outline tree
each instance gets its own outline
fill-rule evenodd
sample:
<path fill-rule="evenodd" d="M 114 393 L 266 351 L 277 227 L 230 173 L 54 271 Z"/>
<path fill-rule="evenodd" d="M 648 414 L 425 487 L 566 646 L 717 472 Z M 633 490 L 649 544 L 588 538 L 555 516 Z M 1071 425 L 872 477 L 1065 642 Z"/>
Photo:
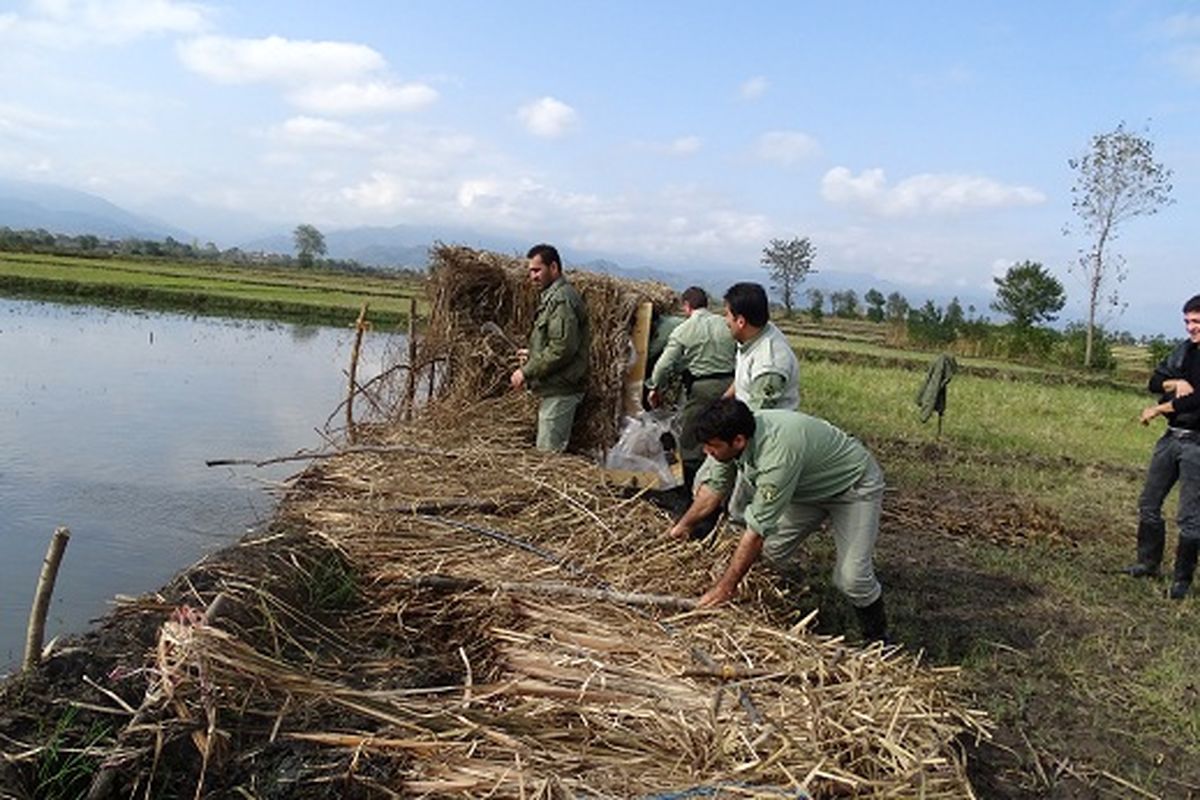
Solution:
<path fill-rule="evenodd" d="M 829 295 L 833 313 L 836 317 L 843 318 L 854 318 L 858 316 L 858 298 L 855 290 L 848 290 L 833 292 Z"/>
<path fill-rule="evenodd" d="M 324 236 L 317 228 L 310 224 L 300 224 L 294 231 L 294 242 L 298 260 L 301 266 L 307 267 L 313 265 L 315 257 L 324 256 L 327 251 Z"/>
<path fill-rule="evenodd" d="M 816 253 L 815 248 L 807 237 L 796 237 L 790 240 L 772 239 L 764 249 L 760 263 L 768 269 L 773 281 L 772 288 L 780 294 L 788 317 L 792 315 L 794 298 L 798 288 L 808 274 L 817 272 L 813 267 Z"/>
<path fill-rule="evenodd" d="M 950 333 L 952 339 L 956 337 L 959 330 L 965 322 L 965 315 L 959 299 L 955 295 L 946 307 L 943 316 L 943 324 Z"/>
<path fill-rule="evenodd" d="M 1014 326 L 1021 329 L 1027 329 L 1043 322 L 1053 321 L 1065 304 L 1065 295 L 1062 283 L 1045 269 L 1042 264 L 1026 260 L 1010 267 L 1003 277 L 993 278 L 997 288 L 997 298 L 989 305 L 993 310 L 1006 314 L 1011 318 Z"/>
<path fill-rule="evenodd" d="M 883 294 L 876 289 L 872 288 L 864 294 L 864 301 L 867 306 L 867 318 L 873 322 L 882 322 L 884 318 L 884 308 L 886 300 Z"/>
<path fill-rule="evenodd" d="M 823 309 L 824 295 L 821 290 L 814 288 L 810 288 L 804 293 L 809 302 L 808 312 L 811 318 L 815 322 L 819 322 L 823 319 L 824 315 Z"/>
<path fill-rule="evenodd" d="M 1102 299 L 1114 307 L 1120 303 L 1116 287 L 1106 296 L 1110 277 L 1119 283 L 1127 276 L 1123 259 L 1111 249 L 1122 224 L 1133 217 L 1156 214 L 1160 208 L 1173 202 L 1170 196 L 1172 171 L 1154 160 L 1154 145 L 1148 138 L 1127 130 L 1122 122 L 1112 131 L 1093 136 L 1089 149 L 1082 157 L 1069 159 L 1068 164 L 1076 174 L 1072 206 L 1091 242 L 1086 250 L 1081 250 L 1077 266 L 1087 288 L 1088 314 L 1084 366 L 1091 368 L 1098 306 Z"/>
<path fill-rule="evenodd" d="M 910 306 L 906 298 L 898 292 L 894 291 L 887 296 L 885 307 L 885 318 L 892 322 L 898 322 L 905 321 L 908 317 Z"/>

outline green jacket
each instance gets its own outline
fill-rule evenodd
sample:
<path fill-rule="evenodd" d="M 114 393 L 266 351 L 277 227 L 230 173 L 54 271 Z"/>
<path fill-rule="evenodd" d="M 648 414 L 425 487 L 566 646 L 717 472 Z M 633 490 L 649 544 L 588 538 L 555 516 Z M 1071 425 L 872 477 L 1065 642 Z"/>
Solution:
<path fill-rule="evenodd" d="M 723 374 L 732 379 L 736 348 L 736 344 L 723 318 L 705 309 L 697 309 L 681 324 L 673 330 L 647 384 L 651 388 L 661 387 L 670 382 L 672 376 L 686 370 L 694 378 Z"/>
<path fill-rule="evenodd" d="M 587 384 L 590 331 L 586 308 L 580 294 L 561 276 L 541 292 L 529 343 L 529 357 L 522 369 L 530 389 L 543 396 L 567 395 L 584 392 Z"/>
<path fill-rule="evenodd" d="M 745 513 L 746 524 L 765 538 L 777 530 L 779 517 L 790 503 L 818 504 L 836 497 L 851 487 L 862 477 L 871 456 L 858 440 L 822 419 L 799 412 L 783 410 L 766 410 L 754 413 L 756 428 L 741 456 L 729 463 L 719 463 L 706 482 L 715 491 L 726 495 L 732 490 L 738 469 L 754 491 L 753 499 Z"/>

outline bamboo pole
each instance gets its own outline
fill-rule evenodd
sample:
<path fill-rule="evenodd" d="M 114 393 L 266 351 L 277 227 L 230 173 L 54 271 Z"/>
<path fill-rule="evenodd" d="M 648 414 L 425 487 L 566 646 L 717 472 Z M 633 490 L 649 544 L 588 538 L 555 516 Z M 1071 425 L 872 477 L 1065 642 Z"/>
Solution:
<path fill-rule="evenodd" d="M 690 611 L 696 609 L 696 600 L 689 598 L 667 595 L 619 591 L 611 589 L 584 587 L 555 582 L 532 582 L 528 583 L 505 581 L 490 583 L 472 579 L 441 575 L 427 575 L 411 579 L 405 582 L 417 587 L 457 591 L 476 589 L 523 594 L 537 594 L 554 595 L 593 600 L 604 600 L 627 605 L 659 607 L 674 610 Z"/>
<path fill-rule="evenodd" d="M 65 527 L 60 527 L 55 530 L 45 557 L 35 592 L 27 629 L 25 651 L 22 670 L 29 671 L 37 667 L 40 661 L 45 628 L 45 622 L 59 567 L 70 536 L 70 530 Z"/>
<path fill-rule="evenodd" d="M 363 337 L 367 327 L 366 316 L 369 304 L 365 301 L 362 306 L 355 325 L 356 333 L 350 359 L 348 391 L 346 402 L 346 427 L 349 440 L 352 445 L 355 441 L 355 431 L 353 415 L 353 399 L 357 390 L 356 371 Z"/>
<path fill-rule="evenodd" d="M 409 369 L 407 373 L 407 378 L 405 398 L 406 420 L 413 419 L 416 391 L 417 370 L 415 368 L 417 357 L 416 323 L 417 311 L 417 298 L 413 296 L 410 300 L 408 319 L 408 359 Z"/>

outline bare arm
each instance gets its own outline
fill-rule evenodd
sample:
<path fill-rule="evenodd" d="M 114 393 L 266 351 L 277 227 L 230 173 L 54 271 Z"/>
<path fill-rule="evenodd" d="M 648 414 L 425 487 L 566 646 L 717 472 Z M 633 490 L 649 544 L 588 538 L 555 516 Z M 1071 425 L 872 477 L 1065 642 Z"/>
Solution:
<path fill-rule="evenodd" d="M 726 570 L 713 586 L 698 600 L 697 607 L 704 608 L 718 605 L 733 597 L 741 580 L 748 572 L 761 553 L 764 541 L 762 536 L 748 527 L 742 536 Z"/>
<path fill-rule="evenodd" d="M 718 511 L 724 496 L 706 484 L 701 484 L 691 505 L 681 518 L 669 529 L 667 535 L 679 539 L 686 539 L 700 521 L 707 518 Z"/>

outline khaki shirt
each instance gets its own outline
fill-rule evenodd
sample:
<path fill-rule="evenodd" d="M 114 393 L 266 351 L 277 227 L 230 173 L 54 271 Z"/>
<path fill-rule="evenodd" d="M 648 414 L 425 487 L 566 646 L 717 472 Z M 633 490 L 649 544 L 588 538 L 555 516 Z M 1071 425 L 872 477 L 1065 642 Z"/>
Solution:
<path fill-rule="evenodd" d="M 745 513 L 746 524 L 764 538 L 777 530 L 779 517 L 790 503 L 814 504 L 829 500 L 846 491 L 862 477 L 870 457 L 868 451 L 858 440 L 822 419 L 798 412 L 782 410 L 765 410 L 754 413 L 756 429 L 742 454 L 735 460 L 717 465 L 704 482 L 723 496 L 731 491 L 738 471 L 753 489 L 753 498 Z"/>
<path fill-rule="evenodd" d="M 736 370 L 734 385 L 735 397 L 744 402 L 753 410 L 766 409 L 785 409 L 794 410 L 799 407 L 799 366 L 798 361 L 785 335 L 772 323 L 768 322 L 752 340 L 737 345 Z"/>
<path fill-rule="evenodd" d="M 585 391 L 588 371 L 588 351 L 590 344 L 590 330 L 586 308 L 580 294 L 561 276 L 541 291 L 529 343 L 529 357 L 522 369 L 530 389 L 544 396 L 581 393 Z"/>
<path fill-rule="evenodd" d="M 702 308 L 694 310 L 686 320 L 673 330 L 647 384 L 652 389 L 669 383 L 672 377 L 686 370 L 695 378 L 733 372 L 735 359 L 736 344 L 723 317 Z"/>

